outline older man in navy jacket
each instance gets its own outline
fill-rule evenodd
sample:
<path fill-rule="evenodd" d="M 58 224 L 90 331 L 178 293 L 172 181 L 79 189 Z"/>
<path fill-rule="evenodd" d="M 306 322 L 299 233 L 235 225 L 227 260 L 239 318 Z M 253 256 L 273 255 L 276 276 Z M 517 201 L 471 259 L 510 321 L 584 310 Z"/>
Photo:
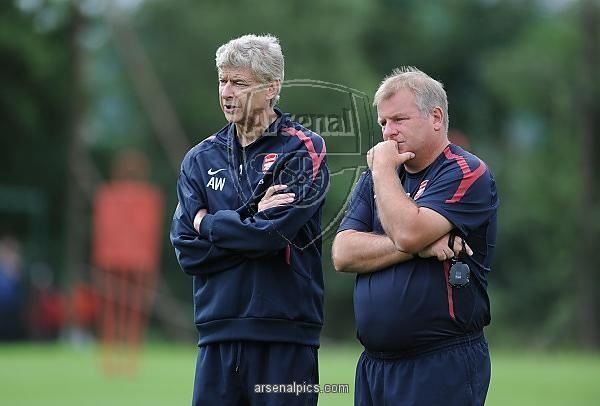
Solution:
<path fill-rule="evenodd" d="M 228 125 L 190 150 L 183 161 L 177 187 L 179 202 L 172 222 L 171 239 L 182 271 L 193 276 L 195 323 L 200 335 L 193 404 L 212 405 L 317 405 L 318 377 L 317 351 L 323 319 L 323 283 L 321 263 L 321 211 L 329 181 L 324 141 L 321 137 L 294 122 L 276 107 L 284 74 L 284 60 L 278 40 L 271 36 L 244 35 L 220 47 L 216 54 L 219 83 L 219 101 Z M 295 393 L 278 393 L 292 387 Z"/>

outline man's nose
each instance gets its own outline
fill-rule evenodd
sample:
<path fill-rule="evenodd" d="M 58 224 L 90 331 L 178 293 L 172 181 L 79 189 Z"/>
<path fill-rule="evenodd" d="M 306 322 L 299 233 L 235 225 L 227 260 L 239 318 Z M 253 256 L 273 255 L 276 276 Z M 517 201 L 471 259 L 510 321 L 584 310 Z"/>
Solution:
<path fill-rule="evenodd" d="M 397 133 L 397 131 L 395 127 L 392 123 L 386 123 L 386 124 L 383 128 L 383 137 L 384 141 L 386 141 L 392 139 Z"/>
<path fill-rule="evenodd" d="M 230 97 L 234 96 L 233 86 L 232 86 L 231 82 L 226 82 L 225 84 L 221 86 L 221 95 L 224 97 Z"/>

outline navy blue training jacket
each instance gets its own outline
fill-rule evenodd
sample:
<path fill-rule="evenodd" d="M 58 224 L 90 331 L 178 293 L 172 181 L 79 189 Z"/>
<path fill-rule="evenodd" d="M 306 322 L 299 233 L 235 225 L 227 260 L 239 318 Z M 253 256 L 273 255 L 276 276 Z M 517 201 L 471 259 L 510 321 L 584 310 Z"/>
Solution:
<path fill-rule="evenodd" d="M 171 230 L 171 240 L 182 270 L 193 277 L 195 323 L 200 335 L 199 345 L 215 342 L 238 340 L 250 340 L 318 345 L 323 321 L 323 282 L 321 260 L 321 212 L 329 182 L 325 145 L 321 137 L 289 119 L 277 108 L 278 118 L 258 140 L 243 148 L 239 145 L 234 124 L 228 125 L 190 150 L 183 160 L 177 187 L 179 203 L 174 214 Z M 257 212 L 257 205 L 268 187 L 275 184 L 285 184 L 296 196 L 293 204 Z M 202 221 L 199 234 L 192 226 L 195 215 L 201 207 L 209 211 Z"/>
<path fill-rule="evenodd" d="M 461 259 L 469 265 L 471 272 L 471 284 L 457 290 L 448 284 L 450 261 L 441 262 L 434 258 L 415 258 L 372 273 L 357 275 L 354 293 L 354 306 L 358 337 L 361 342 L 369 351 L 412 352 L 434 348 L 454 338 L 481 331 L 490 321 L 490 306 L 487 290 L 487 276 L 495 249 L 498 200 L 494 178 L 484 162 L 474 155 L 451 143 L 430 166 L 418 173 L 410 174 L 400 170 L 400 177 L 403 187 L 418 206 L 435 210 L 453 224 L 457 233 L 464 238 L 475 253 L 470 257 Z M 362 175 L 354 189 L 348 209 L 338 231 L 352 229 L 357 231 L 385 234 L 378 216 L 371 171 L 367 171 Z"/>

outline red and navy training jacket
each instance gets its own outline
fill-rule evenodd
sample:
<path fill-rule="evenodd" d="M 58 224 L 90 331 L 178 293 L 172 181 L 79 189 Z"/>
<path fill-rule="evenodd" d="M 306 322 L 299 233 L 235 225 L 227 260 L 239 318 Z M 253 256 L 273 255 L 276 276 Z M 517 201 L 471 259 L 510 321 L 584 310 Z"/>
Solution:
<path fill-rule="evenodd" d="M 329 184 L 325 144 L 321 137 L 296 123 L 277 109 L 278 118 L 258 140 L 245 147 L 241 147 L 235 134 L 235 126 L 230 124 L 191 149 L 183 160 L 177 185 L 178 203 L 172 222 L 171 239 L 179 264 L 184 272 L 193 276 L 195 323 L 200 335 L 199 344 L 236 340 L 247 340 L 318 345 L 323 321 L 323 281 L 321 261 L 321 217 L 324 200 Z M 293 204 L 257 212 L 257 205 L 268 187 L 275 184 L 289 185 L 285 192 L 294 192 L 296 197 Z M 202 221 L 199 234 L 192 226 L 195 215 L 201 207 L 209 211 Z"/>
<path fill-rule="evenodd" d="M 411 352 L 438 346 L 445 340 L 480 331 L 490 322 L 490 305 L 487 293 L 487 277 L 496 242 L 496 216 L 498 201 L 494 178 L 484 162 L 472 154 L 451 143 L 430 166 L 419 173 L 411 174 L 401 170 L 399 175 L 404 189 L 415 201 L 418 206 L 435 210 L 453 224 L 458 234 L 465 237 L 474 254 L 466 260 L 471 270 L 471 283 L 466 287 L 454 290 L 448 283 L 448 273 L 450 261 L 441 262 L 434 258 L 416 258 L 376 272 L 357 276 L 354 291 L 354 307 L 358 338 L 367 349 L 372 351 Z M 381 234 L 385 233 L 378 217 L 374 194 L 372 175 L 369 170 L 362 175 L 354 189 L 347 211 L 338 231 L 350 229 Z"/>

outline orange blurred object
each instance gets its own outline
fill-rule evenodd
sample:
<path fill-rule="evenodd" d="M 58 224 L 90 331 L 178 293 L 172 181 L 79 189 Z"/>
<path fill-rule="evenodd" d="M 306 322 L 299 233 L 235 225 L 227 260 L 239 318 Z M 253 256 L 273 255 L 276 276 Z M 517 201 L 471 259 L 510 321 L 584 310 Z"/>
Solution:
<path fill-rule="evenodd" d="M 35 339 L 46 340 L 53 340 L 58 338 L 66 320 L 66 311 L 65 300 L 59 291 L 50 288 L 44 289 L 35 288 L 32 293 L 33 298 L 29 306 L 28 313 L 28 321 L 30 333 Z"/>
<path fill-rule="evenodd" d="M 104 269 L 117 269 L 130 272 L 151 272 L 158 268 L 160 257 L 160 235 L 162 223 L 163 201 L 161 193 L 154 187 L 146 183 L 134 181 L 120 181 L 110 183 L 101 187 L 95 200 L 93 249 L 95 266 Z"/>
<path fill-rule="evenodd" d="M 470 149 L 470 142 L 469 138 L 465 133 L 460 130 L 456 129 L 450 129 L 448 132 L 448 137 L 450 142 L 461 147 L 462 148 L 468 150 Z"/>
<path fill-rule="evenodd" d="M 136 370 L 137 350 L 141 342 L 146 323 L 152 304 L 160 259 L 162 222 L 164 202 L 161 192 L 153 186 L 145 182 L 136 180 L 118 180 L 100 187 L 96 197 L 94 211 L 93 252 L 92 256 L 95 267 L 95 280 L 98 293 L 100 332 L 103 348 L 103 367 L 108 374 L 119 373 L 132 373 Z"/>
<path fill-rule="evenodd" d="M 73 323 L 78 327 L 92 330 L 97 319 L 98 303 L 96 295 L 93 289 L 87 284 L 80 282 L 74 285 L 71 291 L 71 298 L 70 296 L 71 303 Z"/>

